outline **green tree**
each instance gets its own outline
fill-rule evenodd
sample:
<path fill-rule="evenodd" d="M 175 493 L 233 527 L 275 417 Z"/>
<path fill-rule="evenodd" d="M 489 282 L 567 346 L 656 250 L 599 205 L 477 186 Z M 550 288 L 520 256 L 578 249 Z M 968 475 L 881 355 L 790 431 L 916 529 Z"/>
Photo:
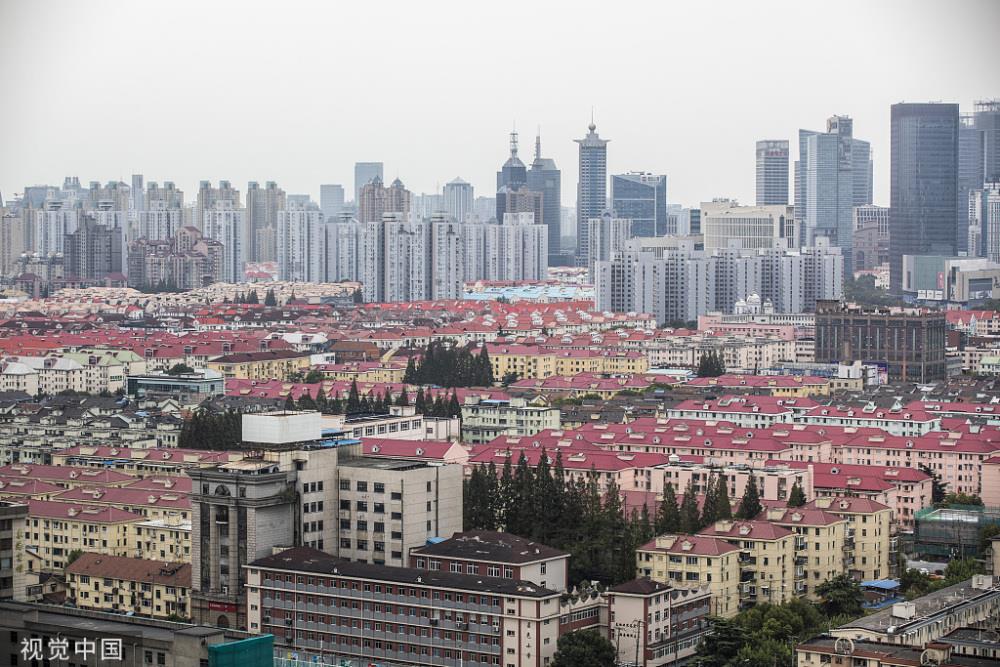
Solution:
<path fill-rule="evenodd" d="M 699 667 L 724 667 L 732 662 L 739 651 L 747 642 L 747 634 L 745 628 L 734 619 L 726 619 L 714 617 L 709 619 L 711 630 L 703 639 L 699 645 L 693 663 Z"/>
<path fill-rule="evenodd" d="M 728 481 L 724 473 L 720 473 L 719 479 L 715 488 L 716 498 L 715 506 L 718 519 L 728 519 L 732 518 L 732 509 L 728 489 Z"/>
<path fill-rule="evenodd" d="M 726 371 L 724 363 L 721 357 L 715 350 L 703 353 L 700 357 L 697 372 L 697 377 L 717 377 L 723 375 Z"/>
<path fill-rule="evenodd" d="M 325 378 L 323 372 L 317 369 L 312 369 L 304 376 L 304 382 L 308 384 L 314 384 L 322 382 Z"/>
<path fill-rule="evenodd" d="M 350 387 L 349 393 L 345 409 L 346 414 L 355 414 L 361 411 L 362 407 L 359 395 L 359 391 L 356 379 L 354 379 Z"/>
<path fill-rule="evenodd" d="M 423 388 L 421 386 L 417 391 L 414 404 L 416 413 L 419 414 L 424 414 L 428 412 L 427 404 Z"/>
<path fill-rule="evenodd" d="M 284 409 L 287 411 L 292 411 L 296 410 L 296 403 L 290 390 L 286 397 L 284 405 Z"/>
<path fill-rule="evenodd" d="M 396 398 L 394 405 L 404 407 L 409 405 L 409 397 L 406 389 L 404 388 L 401 392 Z"/>
<path fill-rule="evenodd" d="M 847 574 L 840 574 L 821 583 L 816 588 L 816 593 L 822 600 L 821 605 L 824 612 L 829 616 L 847 615 L 853 617 L 859 616 L 864 612 L 862 607 L 864 600 L 863 593 L 858 583 Z"/>
<path fill-rule="evenodd" d="M 192 367 L 186 364 L 182 363 L 175 363 L 167 372 L 168 375 L 175 376 L 194 373 L 195 371 Z"/>
<path fill-rule="evenodd" d="M 900 592 L 909 600 L 924 595 L 930 591 L 933 585 L 933 581 L 928 574 L 925 574 L 914 568 L 906 568 L 899 578 L 900 588 Z"/>
<path fill-rule="evenodd" d="M 66 564 L 68 566 L 72 564 L 76 560 L 84 553 L 82 549 L 75 549 L 70 551 L 67 555 Z"/>
<path fill-rule="evenodd" d="M 680 507 L 680 513 L 679 532 L 687 534 L 693 534 L 699 531 L 701 527 L 697 498 L 691 481 L 689 481 L 684 493 Z"/>
<path fill-rule="evenodd" d="M 680 512 L 674 488 L 671 482 L 667 482 L 663 491 L 662 498 L 657 514 L 655 527 L 655 531 L 658 535 L 679 533 L 680 527 Z"/>
<path fill-rule="evenodd" d="M 805 505 L 807 501 L 803 490 L 797 479 L 790 492 L 787 505 L 790 507 L 801 507 Z"/>
<path fill-rule="evenodd" d="M 983 573 L 984 569 L 982 563 L 974 558 L 964 558 L 960 559 L 954 559 L 949 562 L 944 572 L 944 579 L 942 583 L 942 587 L 952 585 L 970 579 L 975 575 Z"/>
<path fill-rule="evenodd" d="M 932 477 L 932 503 L 937 504 L 943 502 L 947 494 L 947 483 L 942 482 L 941 477 L 928 466 L 925 464 L 919 464 L 918 466 L 921 471 Z"/>
<path fill-rule="evenodd" d="M 754 475 L 751 474 L 736 514 L 737 519 L 752 519 L 758 515 L 762 510 L 759 493 Z"/>
<path fill-rule="evenodd" d="M 943 499 L 940 504 L 943 507 L 958 505 L 983 506 L 983 500 L 977 495 L 958 492 L 959 493 L 948 493 Z"/>
<path fill-rule="evenodd" d="M 992 523 L 984 526 L 979 530 L 980 547 L 980 551 L 984 552 L 988 549 L 992 549 L 992 539 L 1000 534 L 1000 524 Z"/>
<path fill-rule="evenodd" d="M 617 660 L 616 650 L 610 641 L 594 630 L 579 630 L 564 634 L 557 640 L 557 649 L 550 664 L 554 667 L 614 667 Z"/>
<path fill-rule="evenodd" d="M 448 413 L 447 416 L 452 418 L 457 417 L 461 417 L 462 411 L 461 406 L 456 393 L 453 389 L 447 408 Z"/>
<path fill-rule="evenodd" d="M 268 307 L 277 307 L 277 301 L 275 293 L 273 288 L 269 288 L 265 296 L 264 305 Z"/>
<path fill-rule="evenodd" d="M 715 523 L 718 518 L 718 513 L 716 505 L 718 500 L 716 487 L 718 483 L 717 474 L 711 473 L 707 482 L 702 507 L 700 526 L 704 527 Z"/>

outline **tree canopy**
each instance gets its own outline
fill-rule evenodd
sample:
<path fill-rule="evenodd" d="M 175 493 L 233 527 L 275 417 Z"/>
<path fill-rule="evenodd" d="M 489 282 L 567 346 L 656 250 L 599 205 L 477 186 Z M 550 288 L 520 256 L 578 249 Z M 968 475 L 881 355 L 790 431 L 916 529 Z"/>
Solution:
<path fill-rule="evenodd" d="M 423 351 L 419 363 L 411 356 L 408 362 L 404 376 L 404 382 L 417 385 L 434 385 L 450 388 L 456 387 L 491 386 L 494 381 L 492 367 L 486 347 L 482 347 L 478 354 L 474 354 L 473 348 L 447 345 L 439 341 L 432 341 Z"/>
<path fill-rule="evenodd" d="M 726 370 L 724 361 L 718 351 L 712 350 L 701 355 L 697 371 L 697 377 L 717 377 L 725 374 Z"/>
<path fill-rule="evenodd" d="M 610 641 L 596 631 L 590 630 L 579 630 L 564 634 L 557 640 L 557 650 L 551 663 L 552 667 L 613 667 L 616 663 L 616 653 L 615 648 Z"/>

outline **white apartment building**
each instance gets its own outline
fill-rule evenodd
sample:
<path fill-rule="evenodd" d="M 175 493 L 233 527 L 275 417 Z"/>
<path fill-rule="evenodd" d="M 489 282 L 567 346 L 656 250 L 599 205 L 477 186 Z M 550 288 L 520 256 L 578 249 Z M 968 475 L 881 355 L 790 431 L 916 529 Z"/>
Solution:
<path fill-rule="evenodd" d="M 245 238 L 247 209 L 235 207 L 233 201 L 226 199 L 219 199 L 212 208 L 204 210 L 203 225 L 203 237 L 218 241 L 224 245 L 222 278 L 226 282 L 232 283 L 245 282 L 244 266 L 246 261 L 246 252 L 249 240 Z"/>
<path fill-rule="evenodd" d="M 324 265 L 327 257 L 325 232 L 322 211 L 289 204 L 287 209 L 276 212 L 277 240 L 276 245 L 279 279 L 297 282 L 325 282 L 327 278 Z"/>
<path fill-rule="evenodd" d="M 793 248 L 799 246 L 794 217 L 794 206 L 740 206 L 730 200 L 709 201 L 701 204 L 701 228 L 704 238 L 706 251 L 735 247 L 745 250 L 769 249 L 775 247 L 775 241 L 786 240 L 786 247 Z"/>

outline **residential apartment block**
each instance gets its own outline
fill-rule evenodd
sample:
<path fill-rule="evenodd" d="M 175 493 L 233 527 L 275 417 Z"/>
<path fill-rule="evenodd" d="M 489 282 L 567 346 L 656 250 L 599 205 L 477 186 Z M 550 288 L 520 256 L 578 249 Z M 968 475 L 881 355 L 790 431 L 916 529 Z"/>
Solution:
<path fill-rule="evenodd" d="M 67 597 L 77 608 L 124 614 L 128 613 L 166 620 L 185 618 L 189 615 L 189 596 L 191 577 L 190 563 L 168 562 L 121 557 L 85 552 L 66 568 Z"/>

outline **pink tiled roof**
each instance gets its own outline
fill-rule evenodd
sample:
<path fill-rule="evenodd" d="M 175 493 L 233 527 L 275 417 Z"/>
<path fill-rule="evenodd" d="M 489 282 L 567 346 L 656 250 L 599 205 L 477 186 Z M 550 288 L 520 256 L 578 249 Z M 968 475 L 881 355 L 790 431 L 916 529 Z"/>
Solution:
<path fill-rule="evenodd" d="M 707 536 L 728 537 L 768 540 L 775 540 L 792 534 L 791 530 L 765 520 L 753 519 L 755 520 L 737 520 L 729 522 L 725 527 L 721 521 L 708 526 L 698 533 Z"/>
<path fill-rule="evenodd" d="M 75 502 L 132 506 L 151 506 L 182 510 L 191 510 L 191 502 L 188 494 L 177 492 L 155 492 L 142 489 L 130 488 L 104 487 L 91 488 L 83 487 L 78 487 L 64 491 L 52 499 L 63 502 Z"/>
<path fill-rule="evenodd" d="M 60 466 L 37 464 L 11 464 L 0 468 L 0 476 L 25 479 L 32 478 L 49 481 L 62 482 L 96 484 L 115 484 L 135 479 L 133 476 L 113 470 L 97 468 L 85 468 L 69 466 Z"/>
<path fill-rule="evenodd" d="M 670 547 L 658 547 L 656 538 L 639 547 L 639 551 L 656 551 L 673 554 L 690 555 L 717 556 L 738 551 L 739 547 L 728 543 L 724 540 L 702 534 L 695 535 L 679 534 Z"/>
<path fill-rule="evenodd" d="M 52 501 L 29 500 L 25 503 L 29 506 L 29 516 L 41 518 L 63 519 L 99 523 L 116 523 L 141 520 L 144 518 L 140 515 L 110 506 Z"/>

